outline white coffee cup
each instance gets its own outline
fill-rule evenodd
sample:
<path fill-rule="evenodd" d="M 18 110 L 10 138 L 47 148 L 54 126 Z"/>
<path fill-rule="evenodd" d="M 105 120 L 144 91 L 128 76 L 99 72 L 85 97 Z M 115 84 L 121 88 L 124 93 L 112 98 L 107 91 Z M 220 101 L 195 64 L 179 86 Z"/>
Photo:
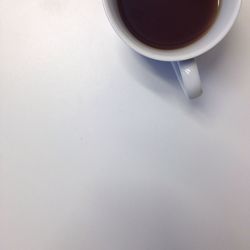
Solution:
<path fill-rule="evenodd" d="M 221 7 L 217 19 L 207 33 L 200 38 L 200 39 L 185 47 L 173 50 L 163 50 L 154 48 L 147 45 L 138 40 L 126 27 L 121 18 L 119 12 L 117 5 L 117 0 L 103 0 L 103 3 L 106 14 L 113 28 L 123 41 L 130 47 L 137 52 L 142 55 L 156 60 L 172 62 L 175 71 L 178 79 L 187 97 L 192 98 L 198 97 L 202 94 L 202 90 L 199 72 L 195 59 L 196 57 L 201 55 L 213 48 L 225 37 L 232 27 L 238 15 L 241 4 L 241 0 L 221 0 Z"/>

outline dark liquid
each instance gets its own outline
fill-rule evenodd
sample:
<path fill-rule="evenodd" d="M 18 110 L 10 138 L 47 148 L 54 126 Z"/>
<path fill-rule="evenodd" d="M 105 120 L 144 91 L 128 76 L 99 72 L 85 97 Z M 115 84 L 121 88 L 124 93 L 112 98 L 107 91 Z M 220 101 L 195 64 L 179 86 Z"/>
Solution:
<path fill-rule="evenodd" d="M 198 39 L 210 28 L 216 18 L 219 8 L 219 0 L 117 0 L 119 11 L 122 18 L 129 31 L 138 39 L 142 42 L 150 46 L 160 49 L 174 49 L 186 46 Z"/>

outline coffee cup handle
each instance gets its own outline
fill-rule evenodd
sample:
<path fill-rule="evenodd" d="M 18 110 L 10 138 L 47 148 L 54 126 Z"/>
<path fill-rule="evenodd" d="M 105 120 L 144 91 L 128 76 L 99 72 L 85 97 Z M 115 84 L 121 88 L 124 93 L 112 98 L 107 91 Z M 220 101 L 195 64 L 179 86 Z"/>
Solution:
<path fill-rule="evenodd" d="M 198 69 L 195 59 L 190 59 L 188 60 L 176 62 L 172 62 L 173 67 L 181 86 L 186 96 L 191 99 L 198 97 L 202 94 L 202 90 L 199 72 Z"/>

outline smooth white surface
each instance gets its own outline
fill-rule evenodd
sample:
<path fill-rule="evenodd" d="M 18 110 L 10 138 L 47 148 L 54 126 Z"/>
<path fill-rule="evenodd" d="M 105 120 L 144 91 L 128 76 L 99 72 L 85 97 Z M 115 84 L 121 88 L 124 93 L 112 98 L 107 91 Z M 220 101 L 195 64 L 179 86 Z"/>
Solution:
<path fill-rule="evenodd" d="M 73 0 L 0 0 L 0 7 L 0 250 L 7 250 L 157 250 L 250 250 L 250 158 L 249 154 L 250 148 L 250 39 L 249 35 L 250 1 L 243 2 L 241 14 L 231 33 L 222 44 L 198 60 L 204 86 L 204 96 L 192 102 L 186 101 L 174 75 L 171 65 L 147 60 L 133 53 L 117 39 L 106 19 L 101 1 Z"/>

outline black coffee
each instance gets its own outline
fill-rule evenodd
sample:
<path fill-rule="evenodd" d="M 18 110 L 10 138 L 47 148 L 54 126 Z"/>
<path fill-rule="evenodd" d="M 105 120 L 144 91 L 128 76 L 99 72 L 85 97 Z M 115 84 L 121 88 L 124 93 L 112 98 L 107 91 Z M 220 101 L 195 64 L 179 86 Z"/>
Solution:
<path fill-rule="evenodd" d="M 160 49 L 174 49 L 183 47 L 200 38 L 210 27 L 216 18 L 219 8 L 220 0 L 116 0 L 118 5 L 119 11 L 124 23 L 133 35 L 142 42 L 150 46 Z"/>

